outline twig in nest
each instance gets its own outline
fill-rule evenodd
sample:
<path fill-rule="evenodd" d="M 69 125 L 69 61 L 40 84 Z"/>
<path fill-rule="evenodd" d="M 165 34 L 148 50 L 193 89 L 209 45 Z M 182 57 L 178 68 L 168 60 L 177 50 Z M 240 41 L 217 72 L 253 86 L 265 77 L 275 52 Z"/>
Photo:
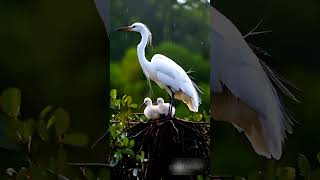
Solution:
<path fill-rule="evenodd" d="M 179 133 L 179 132 L 172 120 L 170 120 L 170 121 L 177 133 L 178 135 Z"/>
<path fill-rule="evenodd" d="M 110 164 L 100 163 L 65 163 L 66 165 L 75 166 L 98 166 L 111 167 Z"/>

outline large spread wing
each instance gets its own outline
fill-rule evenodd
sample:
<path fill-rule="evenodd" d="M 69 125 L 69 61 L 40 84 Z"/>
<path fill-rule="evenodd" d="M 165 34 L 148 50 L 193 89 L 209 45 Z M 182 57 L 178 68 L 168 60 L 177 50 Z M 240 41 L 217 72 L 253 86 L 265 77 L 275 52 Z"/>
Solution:
<path fill-rule="evenodd" d="M 276 91 L 257 57 L 250 48 L 239 31 L 232 23 L 232 22 L 215 9 L 212 9 L 212 21 L 213 21 L 211 38 L 212 42 L 211 59 L 211 88 L 214 94 L 223 94 L 224 88 L 231 92 L 235 105 L 225 106 L 229 108 L 235 108 L 229 110 L 230 113 L 237 112 L 237 108 L 246 109 L 232 118 L 222 116 L 220 120 L 228 121 L 232 123 L 238 123 L 237 126 L 243 127 L 250 126 L 249 130 L 256 128 L 247 124 L 254 122 L 261 125 L 260 131 L 260 135 L 264 137 L 268 152 L 257 152 L 267 157 L 273 156 L 274 158 L 279 159 L 281 155 L 282 150 L 281 146 L 286 136 L 286 130 L 291 132 L 291 124 L 289 116 L 286 113 Z M 257 134 L 253 134 L 250 138 L 250 132 L 245 132 L 256 152 L 261 144 L 256 142 Z M 252 116 L 248 117 L 242 116 L 251 109 L 255 110 L 258 116 Z M 213 96 L 212 103 L 215 104 L 215 96 Z M 242 101 L 238 104 L 236 100 Z M 213 110 L 213 114 L 218 113 Z M 228 102 L 223 102 L 224 105 Z M 251 119 L 244 119 L 246 118 L 253 118 Z M 230 116 L 226 114 L 224 116 Z"/>

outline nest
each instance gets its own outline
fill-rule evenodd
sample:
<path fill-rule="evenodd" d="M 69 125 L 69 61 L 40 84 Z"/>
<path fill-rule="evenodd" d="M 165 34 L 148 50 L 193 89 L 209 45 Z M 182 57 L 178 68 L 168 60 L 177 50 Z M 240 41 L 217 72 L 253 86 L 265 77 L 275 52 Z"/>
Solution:
<path fill-rule="evenodd" d="M 196 176 L 173 176 L 169 169 L 170 166 L 175 159 L 187 159 L 191 158 L 208 160 L 209 140 L 209 123 L 199 122 L 198 123 L 186 121 L 178 118 L 172 118 L 168 120 L 160 120 L 162 119 L 146 122 L 129 122 L 128 137 L 134 139 L 136 143 L 133 150 L 138 153 L 144 151 L 146 160 L 141 164 L 137 164 L 135 160 L 127 157 L 122 159 L 122 161 L 114 168 L 112 174 L 113 178 L 127 180 L 140 178 L 144 180 L 177 179 L 196 179 Z M 201 173 L 206 173 L 207 167 Z M 133 173 L 134 170 L 139 173 Z"/>

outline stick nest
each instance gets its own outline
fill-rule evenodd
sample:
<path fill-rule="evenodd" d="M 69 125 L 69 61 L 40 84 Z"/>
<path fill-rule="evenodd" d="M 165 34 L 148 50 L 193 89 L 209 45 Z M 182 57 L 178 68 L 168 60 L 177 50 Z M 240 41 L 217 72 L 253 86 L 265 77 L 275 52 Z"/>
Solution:
<path fill-rule="evenodd" d="M 128 133 L 128 138 L 134 138 L 135 142 L 133 150 L 138 153 L 144 150 L 146 161 L 139 165 L 138 170 L 139 179 L 149 180 L 166 179 L 196 179 L 196 177 L 188 176 L 180 176 L 170 177 L 168 168 L 174 159 L 181 158 L 200 158 L 208 161 L 209 139 L 209 123 L 201 122 L 191 122 L 176 118 L 172 118 L 168 120 L 162 120 L 162 119 L 146 122 L 137 122 L 133 121 L 129 122 Z M 113 170 L 112 176 L 117 179 L 125 179 L 123 180 L 138 179 L 132 174 L 133 169 L 137 167 L 136 161 L 131 158 L 123 158 L 121 162 Z"/>

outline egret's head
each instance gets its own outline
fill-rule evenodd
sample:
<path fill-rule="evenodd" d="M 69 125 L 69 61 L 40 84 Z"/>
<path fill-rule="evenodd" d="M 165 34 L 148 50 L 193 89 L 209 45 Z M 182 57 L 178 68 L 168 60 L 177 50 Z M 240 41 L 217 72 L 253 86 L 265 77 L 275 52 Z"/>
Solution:
<path fill-rule="evenodd" d="M 142 35 L 143 35 L 147 36 L 148 40 L 148 43 L 151 44 L 152 39 L 152 35 L 150 30 L 149 29 L 145 24 L 138 22 L 136 22 L 129 26 L 125 27 L 124 27 L 117 29 L 117 31 L 132 32 L 138 32 Z"/>
<path fill-rule="evenodd" d="M 148 106 L 151 105 L 152 105 L 152 100 L 148 97 L 144 99 L 144 104 Z"/>
<path fill-rule="evenodd" d="M 157 104 L 163 104 L 164 103 L 164 99 L 162 98 L 157 98 Z"/>

